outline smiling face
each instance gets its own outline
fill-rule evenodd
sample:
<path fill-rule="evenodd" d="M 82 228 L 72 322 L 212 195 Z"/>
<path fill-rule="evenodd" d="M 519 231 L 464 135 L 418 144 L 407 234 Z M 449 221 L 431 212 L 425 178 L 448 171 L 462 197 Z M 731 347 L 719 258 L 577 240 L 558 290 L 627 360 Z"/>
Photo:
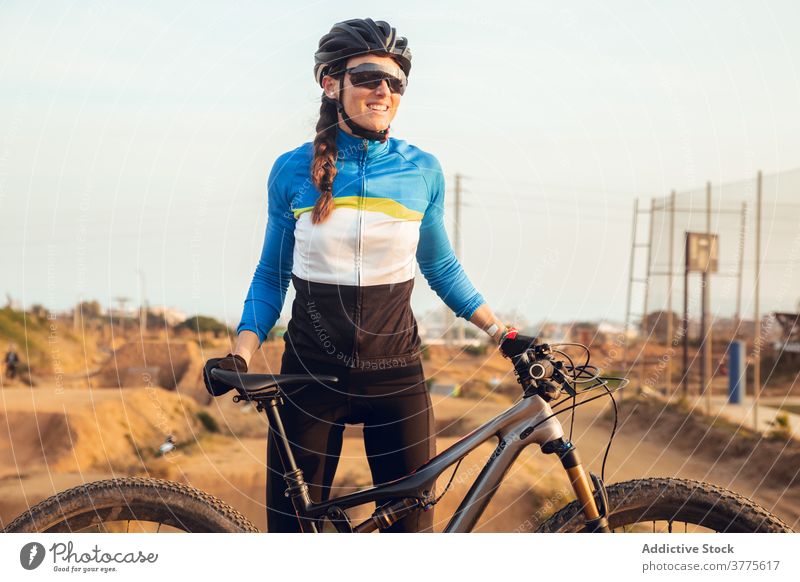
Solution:
<path fill-rule="evenodd" d="M 381 131 L 388 128 L 395 116 L 400 103 L 401 95 L 390 91 L 387 82 L 383 81 L 377 88 L 371 89 L 361 86 L 352 86 L 349 73 L 344 76 L 343 104 L 346 112 L 358 125 L 372 131 Z M 397 67 L 397 63 L 390 57 L 368 54 L 348 59 L 346 67 L 351 68 L 364 63 L 373 63 Z M 323 87 L 328 97 L 336 97 L 339 87 L 339 80 L 326 75 L 323 79 Z M 339 114 L 339 127 L 344 131 L 352 135 L 350 130 Z"/>

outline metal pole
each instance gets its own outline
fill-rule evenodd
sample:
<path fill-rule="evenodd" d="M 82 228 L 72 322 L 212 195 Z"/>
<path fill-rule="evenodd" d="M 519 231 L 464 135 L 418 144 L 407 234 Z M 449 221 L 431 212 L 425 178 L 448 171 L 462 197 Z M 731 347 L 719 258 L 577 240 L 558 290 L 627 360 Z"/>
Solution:
<path fill-rule="evenodd" d="M 743 263 L 746 229 L 746 220 L 747 202 L 742 202 L 739 244 L 738 281 L 736 305 L 736 314 L 734 340 L 742 335 L 741 328 L 741 307 L 742 285 Z"/>
<path fill-rule="evenodd" d="M 453 247 L 456 257 L 460 259 L 460 228 L 461 186 L 461 175 L 457 173 L 455 177 L 454 223 L 453 230 Z M 454 329 L 456 323 L 456 319 L 453 313 L 448 306 L 443 305 L 444 313 L 444 331 L 443 338 L 446 346 L 451 346 L 456 336 Z"/>
<path fill-rule="evenodd" d="M 638 215 L 638 198 L 635 198 L 634 203 L 632 226 L 631 249 L 629 263 L 629 279 L 626 304 L 626 315 L 623 336 L 623 359 L 622 363 L 623 375 L 627 375 L 628 371 L 628 332 L 630 324 L 632 289 L 634 276 L 633 272 L 635 251 L 636 247 L 636 239 Z M 620 394 L 623 399 L 625 391 L 623 389 Z"/>
<path fill-rule="evenodd" d="M 455 210 L 454 215 L 455 219 L 454 226 L 454 246 L 455 254 L 458 259 L 461 259 L 461 241 L 460 226 L 461 218 L 460 214 L 461 210 L 461 175 L 457 173 L 455 176 Z"/>
<path fill-rule="evenodd" d="M 762 195 L 762 172 L 759 171 L 757 177 L 757 193 L 755 247 L 755 278 L 754 301 L 754 341 L 753 366 L 754 374 L 753 391 L 754 399 L 753 414 L 754 430 L 759 431 L 759 418 L 758 409 L 761 389 L 760 372 L 761 322 L 759 298 L 760 292 L 761 245 Z"/>
<path fill-rule="evenodd" d="M 461 223 L 461 210 L 462 196 L 461 181 L 462 177 L 458 172 L 455 176 L 455 227 L 454 231 L 455 249 L 455 253 L 458 260 L 462 261 Z M 465 329 L 463 323 L 459 320 L 455 320 L 456 330 L 456 334 L 459 344 L 463 346 L 465 338 Z"/>
<path fill-rule="evenodd" d="M 711 312 L 710 289 L 711 274 L 709 270 L 710 265 L 708 263 L 704 272 L 705 284 L 703 289 L 704 293 L 704 319 L 707 326 L 706 330 L 704 352 L 705 353 L 704 362 L 705 367 L 704 374 L 707 384 L 705 391 L 706 414 L 710 414 L 711 408 L 711 398 L 713 378 L 712 357 L 713 359 L 713 316 Z M 711 232 L 711 212 L 712 198 L 711 183 L 707 181 L 706 194 L 706 234 L 710 236 Z"/>
<path fill-rule="evenodd" d="M 707 388 L 706 369 L 706 327 L 707 323 L 706 319 L 707 315 L 706 313 L 707 299 L 706 294 L 707 278 L 707 274 L 704 270 L 701 274 L 701 299 L 700 338 L 700 378 L 699 383 L 701 395 L 705 396 Z"/>
<path fill-rule="evenodd" d="M 673 394 L 672 377 L 672 360 L 674 353 L 673 339 L 674 334 L 673 323 L 672 300 L 673 281 L 674 239 L 675 207 L 675 202 L 676 194 L 673 189 L 670 196 L 670 222 L 669 245 L 668 288 L 667 286 L 667 332 L 666 345 L 668 349 L 666 365 L 666 385 L 670 398 Z"/>
<path fill-rule="evenodd" d="M 689 324 L 688 301 L 688 284 L 689 262 L 689 246 L 688 242 L 689 236 L 689 232 L 685 232 L 684 241 L 684 266 L 683 321 L 684 332 L 683 339 L 683 373 L 682 377 L 683 393 L 684 398 L 688 398 L 689 380 Z"/>
<path fill-rule="evenodd" d="M 640 391 L 645 387 L 646 359 L 646 352 L 649 336 L 646 329 L 648 322 L 648 313 L 647 315 L 649 296 L 649 291 L 651 279 L 651 269 L 652 249 L 655 203 L 655 199 L 651 199 L 650 217 L 646 271 L 644 295 L 644 301 L 641 328 L 643 339 L 640 355 Z"/>
<path fill-rule="evenodd" d="M 144 336 L 147 330 L 147 316 L 148 308 L 146 296 L 145 278 L 142 269 L 137 269 L 140 279 L 140 284 L 141 288 L 140 293 L 140 337 Z"/>

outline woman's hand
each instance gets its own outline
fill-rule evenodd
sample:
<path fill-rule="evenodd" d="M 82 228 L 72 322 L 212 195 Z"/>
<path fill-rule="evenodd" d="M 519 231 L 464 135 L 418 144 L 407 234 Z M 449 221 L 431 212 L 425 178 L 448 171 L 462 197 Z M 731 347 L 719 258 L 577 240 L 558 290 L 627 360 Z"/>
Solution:
<path fill-rule="evenodd" d="M 226 357 L 209 359 L 204 366 L 203 378 L 207 391 L 213 396 L 220 396 L 230 391 L 232 387 L 222 383 L 215 379 L 211 376 L 211 370 L 217 368 L 230 371 L 234 371 L 238 373 L 245 373 L 249 370 L 247 364 L 243 358 L 237 354 L 228 354 Z"/>
<path fill-rule="evenodd" d="M 500 350 L 505 357 L 512 358 L 518 356 L 526 351 L 536 343 L 537 338 L 520 334 L 515 328 L 509 328 L 504 334 L 500 342 Z"/>

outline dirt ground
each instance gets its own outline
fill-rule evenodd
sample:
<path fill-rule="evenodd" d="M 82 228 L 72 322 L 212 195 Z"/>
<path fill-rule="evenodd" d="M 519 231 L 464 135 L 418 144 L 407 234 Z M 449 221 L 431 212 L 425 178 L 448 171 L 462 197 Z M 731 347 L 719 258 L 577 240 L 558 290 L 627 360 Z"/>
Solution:
<path fill-rule="evenodd" d="M 3 391 L 3 413 L 0 428 L 0 524 L 7 523 L 27 507 L 63 489 L 84 482 L 123 475 L 148 475 L 181 481 L 213 494 L 239 509 L 261 529 L 265 530 L 265 418 L 254 411 L 225 397 L 204 408 L 191 399 L 163 389 L 138 389 L 75 390 L 56 395 L 40 390 L 10 389 Z M 800 527 L 800 491 L 795 480 L 778 479 L 764 474 L 746 454 L 712 456 L 691 447 L 697 440 L 696 430 L 675 431 L 676 417 L 666 421 L 663 413 L 655 424 L 645 419 L 654 413 L 641 406 L 634 414 L 623 405 L 620 425 L 606 466 L 607 483 L 648 476 L 677 476 L 708 481 L 751 497 L 796 528 Z M 532 446 L 520 456 L 477 527 L 477 531 L 526 532 L 572 497 L 563 471 L 553 458 L 543 455 Z M 434 396 L 439 451 L 507 406 L 490 400 Z M 606 407 L 597 402 L 582 408 L 576 418 L 573 437 L 586 467 L 599 474 L 610 427 Z M 359 426 L 349 427 L 335 484 L 339 494 L 371 484 Z M 487 444 L 465 459 L 447 495 L 435 509 L 436 529 L 442 530 L 493 448 Z M 155 457 L 166 425 L 183 446 L 168 459 Z M 210 434 L 197 419 L 202 410 L 217 420 L 221 431 Z M 437 486 L 440 492 L 449 476 L 448 471 Z"/>
<path fill-rule="evenodd" d="M 118 345 L 113 357 L 88 376 L 57 385 L 40 380 L 35 389 L 18 384 L 0 389 L 0 528 L 29 506 L 75 484 L 116 476 L 147 475 L 181 481 L 218 496 L 244 513 L 258 528 L 265 529 L 265 454 L 266 418 L 249 407 L 231 402 L 230 395 L 211 401 L 202 385 L 201 370 L 204 359 L 225 354 L 227 346 L 201 349 L 190 342 L 152 341 Z M 606 483 L 644 477 L 675 476 L 708 481 L 753 498 L 794 527 L 800 529 L 800 456 L 796 445 L 760 441 L 724 426 L 709 428 L 709 424 L 653 400 L 622 405 L 619 428 L 606 467 Z M 442 346 L 430 346 L 423 361 L 427 379 L 436 384 L 460 385 L 463 398 L 433 395 L 440 451 L 505 408 L 520 394 L 507 361 L 493 351 L 481 356 Z M 572 497 L 564 472 L 554 459 L 531 447 L 522 454 L 479 523 L 478 531 L 528 531 Z M 600 400 L 581 408 L 576 416 L 573 438 L 588 469 L 599 474 L 610 429 L 607 400 Z M 348 427 L 336 483 L 340 493 L 371 484 L 359 426 Z M 494 447 L 488 443 L 464 460 L 449 492 L 435 509 L 436 528 L 442 530 Z M 251 372 L 278 372 L 282 343 L 266 343 L 252 361 Z M 168 458 L 157 457 L 157 449 L 168 433 L 175 436 L 180 448 Z M 441 491 L 450 475 L 447 471 L 437 487 Z M 569 417 L 561 420 L 569 428 Z"/>
<path fill-rule="evenodd" d="M 260 529 L 265 529 L 264 493 L 265 489 L 266 419 L 252 409 L 223 398 L 204 409 L 193 400 L 162 389 L 72 390 L 60 395 L 25 389 L 8 389 L 3 392 L 4 404 L 0 426 L 0 524 L 5 524 L 28 507 L 61 490 L 88 481 L 127 475 L 147 475 L 181 481 L 218 496 L 247 515 Z M 555 477 L 541 467 L 553 465 L 548 458 L 545 463 L 519 462 L 481 520 L 480 531 L 514 531 L 545 502 L 557 485 Z M 477 425 L 505 408 L 494 404 L 434 397 L 440 435 L 437 445 L 440 451 Z M 336 483 L 339 494 L 371 484 L 360 427 L 348 427 Z M 487 443 L 465 459 L 446 497 L 436 508 L 437 529 L 442 529 L 494 447 Z M 155 451 L 163 439 L 160 432 L 166 424 L 183 446 L 167 458 L 157 457 Z M 221 427 L 219 434 L 202 430 L 196 415 L 203 409 L 215 418 Z M 449 472 L 439 485 L 440 492 L 449 477 Z M 364 507 L 360 514 L 365 517 L 372 509 Z M 161 424 L 152 421 L 161 416 Z"/>

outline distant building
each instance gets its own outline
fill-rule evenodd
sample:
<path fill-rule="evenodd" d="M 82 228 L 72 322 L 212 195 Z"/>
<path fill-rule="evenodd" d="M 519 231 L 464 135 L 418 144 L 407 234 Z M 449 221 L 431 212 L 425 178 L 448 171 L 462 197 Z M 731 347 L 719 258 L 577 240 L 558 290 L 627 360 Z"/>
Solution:
<path fill-rule="evenodd" d="M 598 324 L 598 331 L 608 337 L 612 337 L 627 336 L 629 340 L 635 338 L 637 334 L 635 329 L 631 326 L 626 332 L 624 323 L 611 322 L 607 321 L 603 321 Z"/>
<path fill-rule="evenodd" d="M 570 328 L 569 336 L 570 341 L 582 344 L 588 346 L 599 343 L 604 343 L 605 339 L 598 329 L 598 324 L 590 322 L 576 322 Z"/>
<path fill-rule="evenodd" d="M 161 318 L 170 326 L 175 326 L 185 321 L 189 317 L 186 313 L 177 309 L 164 306 L 157 306 L 155 307 L 150 307 L 149 312 Z"/>
<path fill-rule="evenodd" d="M 569 336 L 571 325 L 569 324 L 550 322 L 543 322 L 538 325 L 538 329 L 533 329 L 532 334 L 538 337 L 543 341 L 550 343 L 566 342 L 569 341 Z"/>

